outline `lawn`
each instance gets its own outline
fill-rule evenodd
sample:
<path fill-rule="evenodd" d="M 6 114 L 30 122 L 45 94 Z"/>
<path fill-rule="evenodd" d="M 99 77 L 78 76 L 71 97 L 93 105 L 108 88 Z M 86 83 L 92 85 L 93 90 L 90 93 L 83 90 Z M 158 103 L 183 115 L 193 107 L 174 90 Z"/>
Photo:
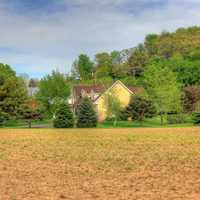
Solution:
<path fill-rule="evenodd" d="M 5 200 L 57 200 L 61 199 L 78 200 L 90 200 L 94 199 L 105 200 L 191 200 L 200 200 L 200 128 L 196 127 L 188 128 L 168 128 L 112 129 L 72 129 L 68 130 L 46 129 L 0 129 L 0 199 Z"/>

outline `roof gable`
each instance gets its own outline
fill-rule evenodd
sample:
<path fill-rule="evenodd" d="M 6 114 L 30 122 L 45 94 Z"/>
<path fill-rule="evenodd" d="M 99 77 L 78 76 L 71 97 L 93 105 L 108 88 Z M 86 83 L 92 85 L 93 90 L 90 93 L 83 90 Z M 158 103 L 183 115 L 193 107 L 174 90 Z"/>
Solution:
<path fill-rule="evenodd" d="M 131 95 L 135 93 L 136 90 L 136 88 L 137 87 L 131 87 L 131 89 L 128 88 L 130 87 L 126 87 L 120 80 L 117 80 L 114 84 L 101 94 L 95 101 L 95 102 L 99 100 L 99 98 L 103 96 L 103 95 L 111 90 L 113 89 L 111 88 L 113 88 L 118 84 L 119 84 L 127 91 L 131 94 Z M 133 88 L 135 88 L 135 90 L 134 89 Z"/>

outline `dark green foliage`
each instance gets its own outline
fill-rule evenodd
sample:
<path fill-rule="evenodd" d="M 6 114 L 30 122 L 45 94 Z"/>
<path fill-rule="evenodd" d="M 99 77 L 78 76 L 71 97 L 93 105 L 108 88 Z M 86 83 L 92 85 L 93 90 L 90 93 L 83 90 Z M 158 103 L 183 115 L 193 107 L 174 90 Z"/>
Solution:
<path fill-rule="evenodd" d="M 186 122 L 186 120 L 184 114 L 178 113 L 176 114 L 168 114 L 167 116 L 167 120 L 169 124 L 181 124 Z"/>
<path fill-rule="evenodd" d="M 26 87 L 23 81 L 23 80 L 16 76 L 15 72 L 12 70 L 10 66 L 4 64 L 0 64 L 0 108 L 2 111 L 3 112 L 11 116 L 16 116 L 19 110 L 21 105 L 24 103 L 27 98 L 27 92 Z"/>
<path fill-rule="evenodd" d="M 147 51 L 143 45 L 140 45 L 136 48 L 135 49 L 132 54 L 128 60 L 129 70 L 129 74 L 133 75 L 133 76 L 137 77 L 141 76 L 145 69 L 145 68 L 147 65 L 149 61 L 149 56 Z"/>
<path fill-rule="evenodd" d="M 156 112 L 155 108 L 152 102 L 149 100 L 143 97 L 139 96 L 133 96 L 127 108 L 126 109 L 127 114 L 128 112 L 128 117 L 129 117 L 134 120 L 136 120 L 141 122 L 145 119 L 143 118 L 153 118 L 151 117 L 155 116 Z"/>
<path fill-rule="evenodd" d="M 4 125 L 4 124 L 9 118 L 8 114 L 5 113 L 0 110 L 0 127 Z"/>
<path fill-rule="evenodd" d="M 88 98 L 83 98 L 81 103 L 78 108 L 77 113 L 77 127 L 81 128 L 85 128 L 96 127 L 97 125 L 97 115 L 95 111 L 92 103 L 90 99 Z"/>
<path fill-rule="evenodd" d="M 194 124 L 199 125 L 200 125 L 200 112 L 195 112 L 194 114 L 193 112 L 192 119 Z"/>
<path fill-rule="evenodd" d="M 58 107 L 56 111 L 54 121 L 53 119 L 53 124 L 55 128 L 72 128 L 74 125 L 74 120 L 73 113 L 70 107 L 67 103 L 61 103 Z"/>
<path fill-rule="evenodd" d="M 20 113 L 21 117 L 22 118 L 27 121 L 29 129 L 30 128 L 32 127 L 32 122 L 35 121 L 39 121 L 43 119 L 44 110 L 42 108 L 38 107 L 32 107 L 32 106 L 28 104 L 24 104 L 26 105 L 23 105 Z"/>

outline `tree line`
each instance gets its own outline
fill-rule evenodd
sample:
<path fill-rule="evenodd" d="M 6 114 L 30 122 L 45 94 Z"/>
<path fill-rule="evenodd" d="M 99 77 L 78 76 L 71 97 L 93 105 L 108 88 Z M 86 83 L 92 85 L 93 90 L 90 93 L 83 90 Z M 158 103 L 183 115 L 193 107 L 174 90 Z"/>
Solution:
<path fill-rule="evenodd" d="M 147 35 L 143 43 L 133 48 L 121 51 L 105 52 L 97 53 L 93 61 L 87 54 L 81 54 L 73 63 L 71 73 L 65 74 L 55 71 L 38 81 L 31 80 L 29 83 L 30 88 L 37 87 L 38 91 L 35 95 L 30 97 L 28 92 L 27 85 L 22 77 L 17 76 L 15 71 L 8 65 L 4 64 L 0 64 L 0 125 L 11 118 L 20 118 L 26 120 L 30 127 L 33 120 L 40 120 L 52 116 L 55 120 L 55 124 L 59 124 L 57 121 L 56 116 L 67 116 L 66 114 L 70 109 L 69 107 L 63 108 L 66 112 L 62 113 L 60 108 L 68 101 L 73 85 L 82 84 L 99 84 L 110 85 L 116 80 L 121 80 L 126 86 L 141 86 L 146 90 L 143 94 L 133 98 L 128 107 L 123 110 L 120 107 L 119 102 L 112 100 L 117 98 L 107 97 L 108 111 L 108 116 L 115 116 L 114 121 L 121 119 L 127 119 L 129 118 L 136 119 L 142 122 L 144 118 L 156 115 L 160 115 L 161 123 L 163 123 L 163 117 L 167 114 L 171 114 L 169 120 L 178 121 L 177 117 L 182 113 L 188 113 L 197 116 L 200 109 L 200 39 L 200 27 L 191 27 L 189 28 L 181 28 L 172 33 L 164 32 L 160 34 L 151 34 Z M 69 119 L 78 121 L 78 116 L 75 120 L 73 113 L 68 115 Z M 96 118 L 93 112 L 92 119 Z M 59 108 L 61 113 L 59 114 Z"/>

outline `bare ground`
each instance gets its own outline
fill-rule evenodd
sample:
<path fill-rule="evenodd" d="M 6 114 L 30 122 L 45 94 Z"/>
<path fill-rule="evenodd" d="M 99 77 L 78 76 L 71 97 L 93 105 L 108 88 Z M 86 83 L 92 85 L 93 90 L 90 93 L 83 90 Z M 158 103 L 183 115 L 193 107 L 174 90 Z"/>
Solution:
<path fill-rule="evenodd" d="M 17 130 L 11 130 L 4 129 L 0 130 L 0 200 L 57 200 L 61 199 L 78 200 L 89 200 L 93 199 L 106 200 L 200 200 L 200 128 L 158 128 L 156 129 L 89 129 L 57 130 L 53 129 Z"/>

